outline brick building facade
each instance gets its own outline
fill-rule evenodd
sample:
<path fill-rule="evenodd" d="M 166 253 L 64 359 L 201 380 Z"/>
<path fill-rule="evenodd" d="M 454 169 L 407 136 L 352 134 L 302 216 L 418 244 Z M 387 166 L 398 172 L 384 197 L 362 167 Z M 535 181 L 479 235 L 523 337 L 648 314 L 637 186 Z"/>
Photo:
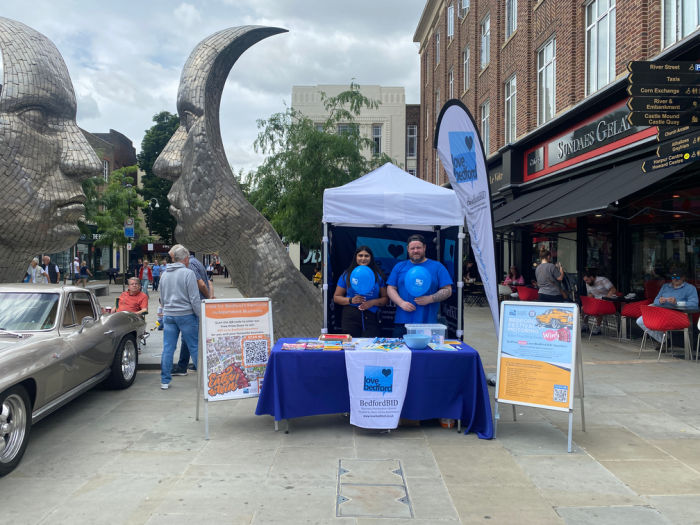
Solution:
<path fill-rule="evenodd" d="M 484 142 L 492 201 L 499 275 L 513 263 L 530 279 L 539 248 L 549 248 L 582 290 L 581 270 L 592 267 L 612 279 L 620 290 L 644 294 L 650 279 L 662 279 L 672 271 L 684 270 L 691 281 L 700 282 L 700 149 L 682 163 L 667 163 L 659 169 L 648 166 L 663 160 L 656 150 L 671 147 L 668 129 L 630 123 L 627 64 L 632 61 L 700 63 L 700 15 L 697 0 L 660 0 L 617 2 L 613 0 L 555 0 L 525 1 L 428 0 L 417 26 L 413 41 L 420 43 L 421 135 L 422 178 L 440 185 L 447 181 L 433 146 L 438 112 L 449 98 L 459 99 L 471 113 Z M 677 128 L 670 132 L 697 138 L 698 127 Z"/>

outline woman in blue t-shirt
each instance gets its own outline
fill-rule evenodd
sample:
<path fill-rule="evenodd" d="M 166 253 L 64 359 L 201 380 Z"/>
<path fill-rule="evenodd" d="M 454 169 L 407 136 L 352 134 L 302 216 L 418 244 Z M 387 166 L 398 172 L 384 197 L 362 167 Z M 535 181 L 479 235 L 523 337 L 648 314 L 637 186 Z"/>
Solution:
<path fill-rule="evenodd" d="M 367 246 L 361 246 L 356 249 L 351 264 L 338 280 L 333 299 L 336 304 L 344 306 L 341 319 L 341 325 L 344 333 L 348 333 L 354 337 L 375 337 L 379 335 L 378 316 L 379 307 L 388 303 L 385 279 L 376 263 L 371 249 Z M 370 292 L 364 295 L 358 295 L 348 283 L 348 278 L 356 267 L 361 265 L 367 266 L 374 272 L 375 282 Z"/>

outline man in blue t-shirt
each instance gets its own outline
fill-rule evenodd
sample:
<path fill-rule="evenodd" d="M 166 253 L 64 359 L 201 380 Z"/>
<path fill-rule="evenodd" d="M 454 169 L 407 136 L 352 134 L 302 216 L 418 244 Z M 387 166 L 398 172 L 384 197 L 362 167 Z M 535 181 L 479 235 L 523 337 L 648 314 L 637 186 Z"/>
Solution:
<path fill-rule="evenodd" d="M 439 262 L 425 258 L 426 244 L 424 237 L 419 234 L 414 234 L 407 239 L 408 260 L 395 264 L 387 283 L 387 294 L 397 307 L 394 322 L 394 337 L 400 337 L 406 333 L 405 324 L 427 324 L 436 323 L 439 306 L 438 303 L 445 300 L 451 296 L 453 282 L 446 268 Z M 426 269 L 431 277 L 431 284 L 426 294 L 419 297 L 412 296 L 406 288 L 405 279 L 407 272 L 417 264 Z"/>

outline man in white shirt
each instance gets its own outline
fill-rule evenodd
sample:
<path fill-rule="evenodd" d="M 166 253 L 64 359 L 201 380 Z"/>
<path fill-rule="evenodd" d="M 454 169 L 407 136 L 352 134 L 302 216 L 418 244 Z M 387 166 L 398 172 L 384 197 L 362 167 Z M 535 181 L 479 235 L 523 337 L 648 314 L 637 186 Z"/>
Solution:
<path fill-rule="evenodd" d="M 587 295 L 601 300 L 604 297 L 615 297 L 617 290 L 610 280 L 602 276 L 598 276 L 596 270 L 589 268 L 584 271 L 583 278 L 586 285 Z M 596 324 L 592 330 L 592 335 L 600 335 L 601 331 L 600 327 L 602 322 L 602 316 L 594 316 Z M 584 319 L 583 331 L 585 331 L 588 327 L 586 319 Z"/>
<path fill-rule="evenodd" d="M 74 257 L 72 264 L 73 285 L 74 284 L 75 286 L 80 279 L 80 268 L 79 259 L 78 257 Z"/>

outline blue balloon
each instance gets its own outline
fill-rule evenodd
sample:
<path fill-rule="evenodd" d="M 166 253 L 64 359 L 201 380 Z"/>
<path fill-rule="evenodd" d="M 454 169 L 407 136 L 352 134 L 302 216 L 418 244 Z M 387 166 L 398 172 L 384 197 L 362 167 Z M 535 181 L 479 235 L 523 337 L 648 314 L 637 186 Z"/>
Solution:
<path fill-rule="evenodd" d="M 357 295 L 366 295 L 371 292 L 375 285 L 375 274 L 368 266 L 360 265 L 353 269 L 350 276 L 350 285 Z"/>
<path fill-rule="evenodd" d="M 408 293 L 415 297 L 420 297 L 427 294 L 431 286 L 432 279 L 430 274 L 427 269 L 419 265 L 415 265 L 406 273 L 404 282 Z"/>

